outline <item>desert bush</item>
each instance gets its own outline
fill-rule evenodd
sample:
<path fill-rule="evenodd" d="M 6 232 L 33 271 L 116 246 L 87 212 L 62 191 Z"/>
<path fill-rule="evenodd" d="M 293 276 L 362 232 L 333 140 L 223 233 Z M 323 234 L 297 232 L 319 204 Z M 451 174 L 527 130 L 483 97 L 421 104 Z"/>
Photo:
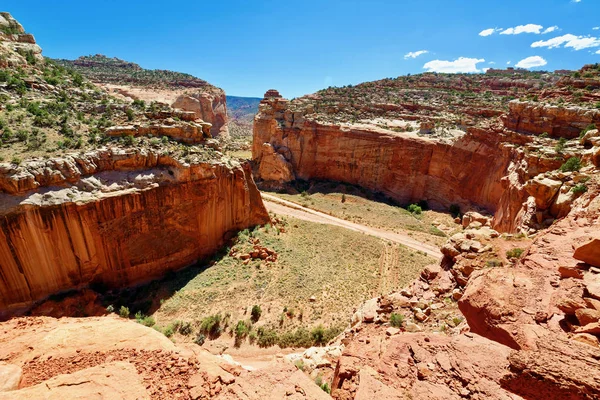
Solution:
<path fill-rule="evenodd" d="M 262 310 L 260 306 L 259 305 L 255 305 L 252 307 L 251 314 L 251 318 L 252 322 L 256 323 L 260 318 L 262 313 Z"/>
<path fill-rule="evenodd" d="M 261 347 L 270 347 L 275 345 L 278 341 L 278 335 L 274 330 L 262 327 L 258 328 L 258 335 L 257 344 Z"/>
<path fill-rule="evenodd" d="M 582 194 L 586 192 L 587 192 L 588 188 L 587 187 L 584 183 L 579 183 L 572 188 L 571 191 L 576 194 Z"/>
<path fill-rule="evenodd" d="M 247 323 L 246 321 L 240 320 L 239 320 L 236 325 L 234 329 L 236 340 L 241 340 L 245 338 L 249 333 L 251 329 L 251 324 Z"/>
<path fill-rule="evenodd" d="M 506 253 L 507 258 L 520 258 L 524 251 L 524 249 L 520 248 L 513 248 L 515 249 L 508 250 Z"/>
<path fill-rule="evenodd" d="M 415 204 L 412 204 L 407 207 L 407 210 L 413 214 L 418 215 L 422 214 L 422 208 L 419 206 Z"/>
<path fill-rule="evenodd" d="M 197 335 L 194 341 L 195 344 L 202 346 L 204 343 L 206 339 L 206 336 L 203 334 L 201 333 Z"/>
<path fill-rule="evenodd" d="M 215 338 L 219 337 L 222 331 L 221 323 L 223 322 L 223 318 L 222 318 L 221 314 L 214 314 L 216 315 L 209 316 L 203 319 L 200 324 L 199 328 L 200 332 L 206 335 L 210 338 Z"/>
<path fill-rule="evenodd" d="M 119 315 L 123 318 L 129 318 L 130 314 L 128 307 L 122 306 L 121 306 L 119 310 Z"/>
<path fill-rule="evenodd" d="M 560 171 L 565 172 L 571 172 L 578 171 L 582 168 L 581 161 L 578 157 L 571 157 L 560 167 Z"/>
<path fill-rule="evenodd" d="M 390 325 L 394 327 L 399 328 L 403 325 L 404 319 L 404 315 L 395 313 L 392 313 L 390 317 Z"/>
<path fill-rule="evenodd" d="M 561 154 L 564 150 L 566 145 L 567 140 L 566 139 L 561 137 L 558 142 L 554 149 L 556 153 L 557 153 Z"/>
<path fill-rule="evenodd" d="M 155 321 L 153 317 L 151 316 L 145 316 L 141 311 L 137 311 L 135 315 L 136 322 L 148 327 L 151 327 L 155 325 Z"/>

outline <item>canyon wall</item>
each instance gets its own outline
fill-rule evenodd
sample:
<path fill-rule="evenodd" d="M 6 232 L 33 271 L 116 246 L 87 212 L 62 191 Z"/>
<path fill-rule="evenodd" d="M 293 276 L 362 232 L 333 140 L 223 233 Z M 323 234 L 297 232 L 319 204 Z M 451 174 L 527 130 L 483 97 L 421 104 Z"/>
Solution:
<path fill-rule="evenodd" d="M 212 124 L 211 133 L 213 137 L 228 137 L 227 112 L 226 96 L 224 91 L 219 90 L 208 92 L 200 92 L 189 95 L 185 94 L 178 97 L 172 105 L 172 107 L 196 113 L 196 117 L 206 122 Z"/>
<path fill-rule="evenodd" d="M 509 104 L 509 112 L 503 118 L 504 123 L 507 128 L 520 132 L 539 135 L 545 133 L 553 137 L 563 137 L 569 139 L 578 138 L 582 130 L 586 129 L 591 125 L 600 126 L 600 110 L 591 109 L 585 110 L 580 107 L 571 106 L 551 105 L 533 102 L 511 101 Z"/>
<path fill-rule="evenodd" d="M 269 222 L 269 217 L 253 180 L 249 166 L 230 162 L 187 164 L 153 150 L 134 148 L 103 148 L 93 152 L 45 161 L 33 161 L 21 166 L 0 164 L 0 202 L 2 206 L 0 225 L 0 316 L 10 314 L 52 294 L 96 283 L 114 287 L 132 285 L 160 277 L 168 271 L 182 268 L 214 253 L 235 231 Z"/>
<path fill-rule="evenodd" d="M 255 120 L 254 129 L 253 158 L 258 165 L 256 178 L 268 181 L 286 182 L 295 179 L 321 179 L 348 182 L 382 193 L 403 204 L 426 200 L 432 208 L 446 209 L 452 204 L 458 204 L 463 209 L 479 207 L 491 213 L 500 212 L 505 218 L 498 219 L 496 226 L 505 230 L 511 230 L 516 227 L 518 215 L 527 196 L 521 185 L 526 178 L 520 176 L 521 171 L 516 167 L 524 156 L 499 141 L 500 135 L 472 128 L 450 140 L 422 137 L 406 132 L 394 132 L 373 126 L 324 124 L 304 118 L 303 114 L 291 112 L 285 99 L 271 98 L 264 101 Z M 505 178 L 511 169 L 515 171 L 514 182 Z M 504 205 L 501 211 L 498 205 Z"/>

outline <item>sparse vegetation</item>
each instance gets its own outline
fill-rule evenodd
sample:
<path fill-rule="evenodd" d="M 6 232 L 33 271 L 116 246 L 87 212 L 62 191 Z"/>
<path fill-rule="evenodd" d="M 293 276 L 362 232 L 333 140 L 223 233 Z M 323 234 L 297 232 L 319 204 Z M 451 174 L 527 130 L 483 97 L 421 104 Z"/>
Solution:
<path fill-rule="evenodd" d="M 255 305 L 252 307 L 251 314 L 251 320 L 255 323 L 259 320 L 262 313 L 262 310 L 260 306 L 259 305 Z"/>
<path fill-rule="evenodd" d="M 580 183 L 576 185 L 570 190 L 574 193 L 579 195 L 584 193 L 588 191 L 587 185 L 583 183 Z"/>
<path fill-rule="evenodd" d="M 404 320 L 404 315 L 396 313 L 392 313 L 390 316 L 390 325 L 394 327 L 399 328 L 403 326 Z"/>
<path fill-rule="evenodd" d="M 520 248 L 514 248 L 512 249 L 507 251 L 506 254 L 507 258 L 520 258 L 524 251 L 524 249 Z"/>
<path fill-rule="evenodd" d="M 560 171 L 565 172 L 569 172 L 578 171 L 580 170 L 582 166 L 580 158 L 576 157 L 571 157 L 560 167 Z"/>

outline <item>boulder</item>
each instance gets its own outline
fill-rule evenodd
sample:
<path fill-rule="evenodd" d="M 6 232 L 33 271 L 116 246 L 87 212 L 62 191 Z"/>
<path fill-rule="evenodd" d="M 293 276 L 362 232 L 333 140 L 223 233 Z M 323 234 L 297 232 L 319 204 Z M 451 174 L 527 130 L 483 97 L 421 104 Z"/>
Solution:
<path fill-rule="evenodd" d="M 528 181 L 525 186 L 525 189 L 530 196 L 534 197 L 537 208 L 543 210 L 548 209 L 552 204 L 562 185 L 561 181 L 544 177 L 544 175 L 539 175 Z"/>
<path fill-rule="evenodd" d="M 266 181 L 273 181 L 281 183 L 289 182 L 295 179 L 292 166 L 284 156 L 275 151 L 272 145 L 268 143 L 262 145 L 261 160 L 259 168 L 259 176 Z"/>
<path fill-rule="evenodd" d="M 596 237 L 591 240 L 585 243 L 580 245 L 575 248 L 574 258 L 596 267 L 600 267 L 600 237 Z"/>
<path fill-rule="evenodd" d="M 4 363 L 0 362 L 0 392 L 12 391 L 18 389 L 22 376 L 22 368 L 16 365 Z"/>

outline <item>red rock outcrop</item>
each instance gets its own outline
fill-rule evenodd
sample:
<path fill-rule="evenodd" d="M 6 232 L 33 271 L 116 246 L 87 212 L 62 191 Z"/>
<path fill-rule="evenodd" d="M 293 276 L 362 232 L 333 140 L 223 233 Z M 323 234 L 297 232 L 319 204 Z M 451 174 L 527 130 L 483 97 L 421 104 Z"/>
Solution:
<path fill-rule="evenodd" d="M 508 144 L 501 143 L 504 132 L 492 129 L 488 132 L 472 127 L 465 133 L 458 133 L 452 140 L 421 137 L 410 133 L 394 132 L 372 126 L 326 124 L 305 118 L 304 112 L 292 112 L 286 99 L 270 98 L 263 100 L 254 124 L 253 158 L 257 165 L 256 177 L 261 180 L 284 182 L 296 179 L 321 179 L 348 182 L 382 193 L 403 204 L 425 200 L 433 207 L 446 209 L 452 204 L 459 204 L 463 210 L 478 207 L 496 215 L 493 226 L 502 230 L 514 230 L 522 224 L 522 208 L 528 196 L 523 186 L 525 182 L 537 174 L 560 166 L 555 163 L 544 163 L 543 159 L 532 157 Z"/>
<path fill-rule="evenodd" d="M 523 102 L 514 100 L 509 103 L 509 112 L 503 119 L 506 127 L 513 130 L 526 133 L 530 133 L 539 135 L 545 133 L 553 137 L 562 137 L 570 139 L 579 137 L 580 133 L 590 125 L 600 125 L 600 111 L 594 109 L 570 106 L 562 106 L 543 104 L 532 102 Z"/>
<path fill-rule="evenodd" d="M 28 52 L 39 61 L 43 60 L 41 47 L 37 45 L 33 35 L 26 33 L 22 25 L 17 21 L 7 12 L 0 12 L 0 54 L 4 55 L 0 59 L 0 67 L 5 68 L 9 66 L 11 67 L 26 66 L 27 62 L 24 56 Z M 9 33 L 5 33 L 5 29 Z"/>
<path fill-rule="evenodd" d="M 179 96 L 172 105 L 173 108 L 181 109 L 185 111 L 194 112 L 197 118 L 212 124 L 210 131 L 213 137 L 228 137 L 226 96 L 223 90 L 214 90 L 214 91 L 194 93 L 190 95 L 186 94 Z"/>
<path fill-rule="evenodd" d="M 215 252 L 227 239 L 231 232 L 268 222 L 269 218 L 247 164 L 234 166 L 217 162 L 184 164 L 158 151 L 135 148 L 126 149 L 105 148 L 90 153 L 45 161 L 33 161 L 18 167 L 4 163 L 0 171 L 3 206 L 0 224 L 0 309 L 4 314 L 25 307 L 53 293 L 84 287 L 91 283 L 102 283 L 112 287 L 126 286 L 150 280 L 170 271 L 187 266 Z"/>

